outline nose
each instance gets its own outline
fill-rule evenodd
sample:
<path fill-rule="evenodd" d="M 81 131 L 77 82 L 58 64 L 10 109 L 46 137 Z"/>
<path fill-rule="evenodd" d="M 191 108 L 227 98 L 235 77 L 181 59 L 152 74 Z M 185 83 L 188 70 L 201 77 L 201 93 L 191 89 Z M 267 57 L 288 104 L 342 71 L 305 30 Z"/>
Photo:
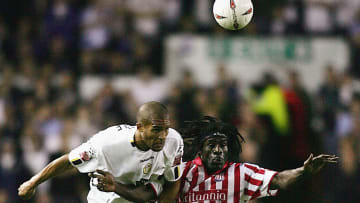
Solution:
<path fill-rule="evenodd" d="M 159 139 L 164 140 L 165 140 L 167 135 L 167 131 L 162 131 L 160 134 Z"/>
<path fill-rule="evenodd" d="M 220 145 L 216 145 L 213 149 L 213 153 L 219 155 L 217 154 L 222 154 L 223 151 Z"/>

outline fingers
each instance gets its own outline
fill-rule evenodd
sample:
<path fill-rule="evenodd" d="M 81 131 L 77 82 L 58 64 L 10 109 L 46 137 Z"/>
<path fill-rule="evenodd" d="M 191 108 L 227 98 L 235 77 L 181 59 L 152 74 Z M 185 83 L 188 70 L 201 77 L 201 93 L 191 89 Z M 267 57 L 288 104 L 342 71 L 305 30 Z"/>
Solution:
<path fill-rule="evenodd" d="M 313 153 L 311 153 L 308 159 L 308 160 L 312 160 L 314 156 Z"/>
<path fill-rule="evenodd" d="M 98 172 L 97 171 L 95 172 L 88 173 L 88 176 L 94 178 L 100 178 L 105 176 L 102 174 L 97 174 Z"/>
<path fill-rule="evenodd" d="M 319 155 L 315 158 L 333 158 L 338 156 L 335 155 L 322 154 L 320 155 Z"/>
<path fill-rule="evenodd" d="M 103 191 L 104 191 L 104 186 L 105 186 L 102 182 L 98 182 L 97 187 L 98 190 Z"/>
<path fill-rule="evenodd" d="M 340 158 L 335 155 L 322 154 L 314 158 L 314 160 L 321 160 L 322 162 L 329 163 L 337 163 L 339 159 Z"/>
<path fill-rule="evenodd" d="M 104 176 L 108 173 L 107 172 L 100 170 L 96 170 L 96 172 Z"/>
<path fill-rule="evenodd" d="M 307 160 L 303 163 L 305 164 L 309 164 L 313 159 L 313 154 L 311 153 Z"/>
<path fill-rule="evenodd" d="M 18 189 L 18 194 L 22 200 L 23 199 L 26 200 L 31 198 L 35 193 L 35 188 L 32 187 L 31 182 L 26 182 L 22 184 L 21 184 Z"/>
<path fill-rule="evenodd" d="M 88 172 L 88 176 L 92 178 L 98 178 L 101 176 L 99 175 L 98 175 L 93 172 L 89 173 Z"/>

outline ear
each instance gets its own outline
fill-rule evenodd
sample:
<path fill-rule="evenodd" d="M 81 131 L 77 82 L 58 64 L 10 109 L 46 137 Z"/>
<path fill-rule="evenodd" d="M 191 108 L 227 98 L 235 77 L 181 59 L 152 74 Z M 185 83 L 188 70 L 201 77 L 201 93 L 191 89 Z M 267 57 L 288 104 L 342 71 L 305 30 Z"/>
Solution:
<path fill-rule="evenodd" d="M 137 129 L 142 132 L 144 129 L 142 124 L 140 123 L 136 123 Z"/>

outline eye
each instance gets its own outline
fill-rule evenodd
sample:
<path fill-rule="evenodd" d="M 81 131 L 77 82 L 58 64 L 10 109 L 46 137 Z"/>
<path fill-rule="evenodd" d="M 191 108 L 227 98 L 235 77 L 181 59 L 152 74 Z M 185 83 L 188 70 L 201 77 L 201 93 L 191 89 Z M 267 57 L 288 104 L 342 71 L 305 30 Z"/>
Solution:
<path fill-rule="evenodd" d="M 161 129 L 159 128 L 153 128 L 152 131 L 153 132 L 157 133 L 161 131 Z"/>

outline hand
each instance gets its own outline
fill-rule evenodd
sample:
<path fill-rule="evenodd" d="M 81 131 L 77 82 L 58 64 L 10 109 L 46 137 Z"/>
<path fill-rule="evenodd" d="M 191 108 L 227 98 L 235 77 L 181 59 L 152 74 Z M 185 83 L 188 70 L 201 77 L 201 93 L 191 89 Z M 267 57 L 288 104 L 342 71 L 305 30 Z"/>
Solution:
<path fill-rule="evenodd" d="M 98 182 L 95 186 L 96 186 L 98 190 L 105 192 L 115 192 L 116 187 L 116 183 L 114 177 L 109 173 L 101 170 L 97 170 L 95 171 L 99 174 L 95 174 L 94 172 L 88 174 L 89 176 L 93 178 L 97 178 Z"/>
<path fill-rule="evenodd" d="M 314 174 L 318 172 L 328 163 L 337 163 L 339 158 L 340 157 L 338 157 L 334 155 L 321 154 L 321 155 L 314 157 L 313 158 L 313 154 L 311 154 L 308 159 L 304 162 L 304 169 L 306 173 Z"/>
<path fill-rule="evenodd" d="M 19 195 L 21 199 L 27 200 L 29 199 L 35 194 L 36 188 L 35 184 L 30 180 L 25 182 L 18 188 L 18 195 Z"/>

